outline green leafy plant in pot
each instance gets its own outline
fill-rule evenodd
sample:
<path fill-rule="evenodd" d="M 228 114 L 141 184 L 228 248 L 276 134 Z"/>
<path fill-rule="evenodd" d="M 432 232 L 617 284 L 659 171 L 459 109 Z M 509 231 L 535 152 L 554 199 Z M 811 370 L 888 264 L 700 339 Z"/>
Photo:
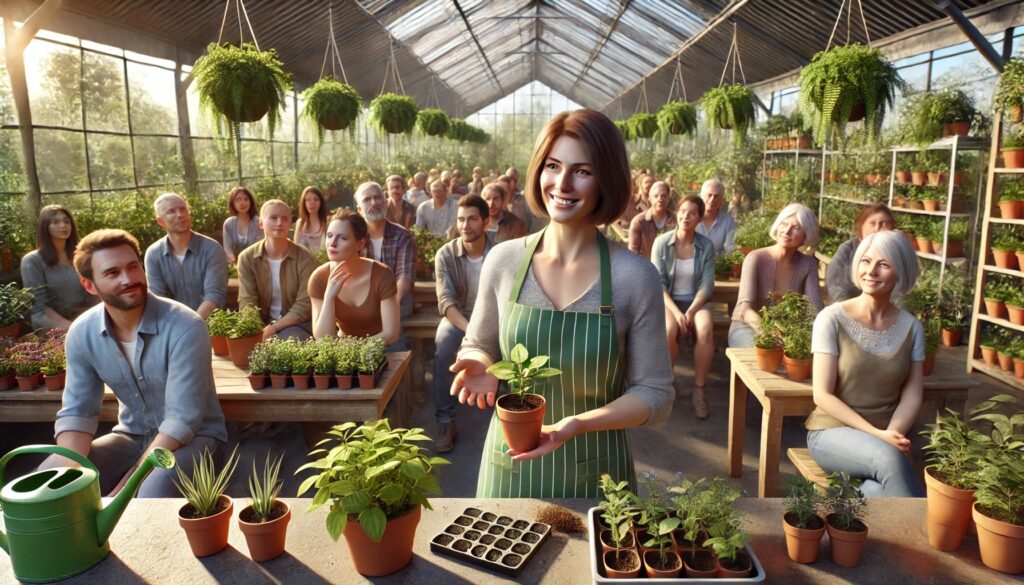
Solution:
<path fill-rule="evenodd" d="M 1017 58 L 1012 58 L 1004 64 L 1004 68 L 999 80 L 994 98 L 997 108 L 1002 111 L 1008 120 L 1015 123 L 1020 122 L 1024 117 L 1022 113 L 1022 106 L 1024 106 L 1024 60 Z"/>
<path fill-rule="evenodd" d="M 535 381 L 560 375 L 561 370 L 548 366 L 549 356 L 540 355 L 530 358 L 528 351 L 523 344 L 518 344 L 510 351 L 509 360 L 500 360 L 485 370 L 501 381 L 507 382 L 509 393 L 502 396 L 496 402 L 497 415 L 501 423 L 505 439 L 509 448 L 521 452 L 533 450 L 539 442 L 546 406 L 544 397 L 533 392 Z"/>
<path fill-rule="evenodd" d="M 228 335 L 228 348 L 231 359 L 235 366 L 244 369 L 249 368 L 249 353 L 255 345 L 262 340 L 262 332 L 264 327 L 259 309 L 252 304 L 243 308 L 233 315 L 233 325 Z"/>
<path fill-rule="evenodd" d="M 218 308 L 213 310 L 209 315 L 206 320 L 210 333 L 212 346 L 214 355 L 222 356 L 229 355 L 227 340 L 230 333 L 234 325 L 234 313 L 223 309 Z"/>
<path fill-rule="evenodd" d="M 1002 139 L 1000 146 L 1000 152 L 1005 168 L 1012 169 L 1024 168 L 1024 131 L 1017 130 L 1008 132 Z"/>
<path fill-rule="evenodd" d="M 277 341 L 277 338 L 272 338 L 266 342 L 262 342 L 255 345 L 249 354 L 249 363 L 250 373 L 248 377 L 251 386 L 253 390 L 259 390 L 265 387 L 267 374 L 269 373 L 269 361 L 271 349 L 266 343 Z"/>
<path fill-rule="evenodd" d="M 252 560 L 259 562 L 270 560 L 279 556 L 284 552 L 288 524 L 291 517 L 289 505 L 277 498 L 283 485 L 279 478 L 283 454 L 273 459 L 268 452 L 261 475 L 257 470 L 255 460 L 253 462 L 252 472 L 249 478 L 249 490 L 251 498 L 251 504 L 241 510 L 238 520 L 240 529 L 245 536 Z"/>
<path fill-rule="evenodd" d="M 676 100 L 664 104 L 657 113 L 657 122 L 662 135 L 687 135 L 694 136 L 697 128 L 697 112 L 696 107 L 682 100 Z"/>
<path fill-rule="evenodd" d="M 381 576 L 396 572 L 410 563 L 414 538 L 422 507 L 431 508 L 426 495 L 440 492 L 440 486 L 433 473 L 437 467 L 449 463 L 444 458 L 429 456 L 417 443 L 431 440 L 419 429 L 392 429 L 386 418 L 360 426 L 351 422 L 335 426 L 310 454 L 319 458 L 300 467 L 297 474 L 306 469 L 318 470 L 316 474 L 304 480 L 297 491 L 299 498 L 313 487 L 317 489 L 307 512 L 329 503 L 331 507 L 326 519 L 326 529 L 334 541 L 344 533 L 356 571 L 365 576 Z"/>
<path fill-rule="evenodd" d="M 630 127 L 632 135 L 636 138 L 650 139 L 654 137 L 658 130 L 658 121 L 655 115 L 647 113 L 636 113 L 627 120 Z"/>
<path fill-rule="evenodd" d="M 390 134 L 411 133 L 417 122 L 418 108 L 412 97 L 390 93 L 384 93 L 373 99 L 370 105 L 370 121 L 379 131 Z"/>
<path fill-rule="evenodd" d="M 449 116 L 442 110 L 438 108 L 426 108 L 418 112 L 417 121 L 417 126 L 422 133 L 428 136 L 443 137 L 448 132 L 450 124 Z"/>
<path fill-rule="evenodd" d="M 19 331 L 22 323 L 29 314 L 35 302 L 35 297 L 32 289 L 19 287 L 16 282 L 10 282 L 0 286 L 0 337 L 15 337 Z"/>
<path fill-rule="evenodd" d="M 359 350 L 359 364 L 358 369 L 359 384 L 361 389 L 370 389 L 374 388 L 387 362 L 387 347 L 382 337 L 369 337 L 360 341 Z"/>
<path fill-rule="evenodd" d="M 179 523 L 185 531 L 193 554 L 197 557 L 204 557 L 218 553 L 227 546 L 228 534 L 233 508 L 233 500 L 224 493 L 237 465 L 238 457 L 237 446 L 228 458 L 224 466 L 217 472 L 213 454 L 206 448 L 198 458 L 193 455 L 191 476 L 180 465 L 175 467 L 177 478 L 175 485 L 187 502 L 178 512 Z"/>
<path fill-rule="evenodd" d="M 354 130 L 353 122 L 357 120 L 362 111 L 363 100 L 358 91 L 352 86 L 329 77 L 325 77 L 306 89 L 302 95 L 304 103 L 302 117 L 316 128 L 318 144 L 322 144 L 325 130 L 335 131 L 350 128 Z"/>
<path fill-rule="evenodd" d="M 747 131 L 753 123 L 755 118 L 754 101 L 754 92 L 742 84 L 730 84 L 710 89 L 702 96 L 700 104 L 711 123 L 717 128 L 734 130 L 734 144 L 742 144 L 745 139 Z"/>
<path fill-rule="evenodd" d="M 599 481 L 599 486 L 605 498 L 598 504 L 602 511 L 600 518 L 608 528 L 601 531 L 599 537 L 602 547 L 602 557 L 606 572 L 610 578 L 629 578 L 638 576 L 641 566 L 641 561 L 635 549 L 635 536 L 632 528 L 639 512 L 636 506 L 636 495 L 628 490 L 626 481 L 617 482 L 607 474 L 603 474 Z"/>
<path fill-rule="evenodd" d="M 782 362 L 783 356 L 782 341 L 771 315 L 769 306 L 763 306 L 760 311 L 761 317 L 754 340 L 758 366 L 763 371 L 773 373 L 777 371 Z"/>
<path fill-rule="evenodd" d="M 682 559 L 675 550 L 671 535 L 681 524 L 681 519 L 671 515 L 663 497 L 663 491 L 657 486 L 655 473 L 645 471 L 640 481 L 647 493 L 646 497 L 637 497 L 639 508 L 641 512 L 639 523 L 644 529 L 644 534 L 637 533 L 637 537 L 643 547 L 643 563 L 649 578 L 677 578 L 682 569 Z"/>
<path fill-rule="evenodd" d="M 240 46 L 227 43 L 221 44 L 211 43 L 207 48 L 207 52 L 196 61 L 192 71 L 199 96 L 200 109 L 211 119 L 219 136 L 229 136 L 228 149 L 234 149 L 234 139 L 239 136 L 240 123 L 257 121 L 266 116 L 269 130 L 272 135 L 278 125 L 285 102 L 285 93 L 291 89 L 290 75 L 283 71 L 283 65 L 273 48 L 262 52 L 253 45 L 245 42 Z"/>
<path fill-rule="evenodd" d="M 785 502 L 785 512 L 783 518 L 783 528 L 786 535 L 787 553 L 793 561 L 804 564 L 810 564 L 817 560 L 820 542 L 825 532 L 825 523 L 820 514 L 822 499 L 814 482 L 801 476 L 789 475 L 787 479 L 788 487 L 788 496 Z"/>
<path fill-rule="evenodd" d="M 850 478 L 846 472 L 836 472 L 828 476 L 829 483 L 824 500 L 824 507 L 828 512 L 826 519 L 826 526 L 830 539 L 831 558 L 836 564 L 846 567 L 856 567 L 860 562 L 869 527 L 863 522 L 867 509 L 867 500 L 859 488 L 861 481 Z"/>
<path fill-rule="evenodd" d="M 947 408 L 945 414 L 919 434 L 929 438 L 929 443 L 923 448 L 927 455 L 927 464 L 925 470 L 925 481 L 927 492 L 927 530 L 930 545 L 938 550 L 951 551 L 958 549 L 970 523 L 974 491 L 983 453 L 979 451 L 978 432 L 970 427 L 958 413 Z"/>
<path fill-rule="evenodd" d="M 710 538 L 704 542 L 704 546 L 709 547 L 713 550 L 716 556 L 718 567 L 718 574 L 725 578 L 746 578 L 752 570 L 752 561 L 745 552 L 745 548 L 749 540 L 749 536 L 741 529 L 739 518 L 734 519 L 730 517 L 718 521 L 710 526 L 708 532 Z"/>
<path fill-rule="evenodd" d="M 338 353 L 336 347 L 338 342 L 335 338 L 326 337 L 315 341 L 312 345 L 314 349 L 312 362 L 313 376 L 316 389 L 323 390 L 330 388 L 334 379 L 337 363 Z"/>

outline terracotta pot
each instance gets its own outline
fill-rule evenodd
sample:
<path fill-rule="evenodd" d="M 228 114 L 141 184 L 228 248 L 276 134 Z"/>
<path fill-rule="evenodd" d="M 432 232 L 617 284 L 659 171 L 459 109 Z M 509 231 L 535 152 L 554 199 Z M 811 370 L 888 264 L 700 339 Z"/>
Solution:
<path fill-rule="evenodd" d="M 1005 372 L 1010 372 L 1013 367 L 1013 355 L 997 350 L 997 355 L 999 367 Z"/>
<path fill-rule="evenodd" d="M 21 321 L 7 326 L 0 327 L 0 337 L 17 337 L 20 331 L 22 325 Z"/>
<path fill-rule="evenodd" d="M 1017 269 L 1017 260 L 1015 252 L 1011 251 L 993 249 L 992 252 L 995 263 L 997 267 L 1007 269 Z"/>
<path fill-rule="evenodd" d="M 731 268 L 730 277 L 735 280 L 738 280 L 741 276 L 742 264 L 734 264 Z"/>
<path fill-rule="evenodd" d="M 872 173 L 864 175 L 865 182 L 870 186 L 876 186 L 880 184 L 882 179 L 882 175 L 878 173 Z"/>
<path fill-rule="evenodd" d="M 686 578 L 711 578 L 717 576 L 717 569 L 713 554 L 711 550 L 698 548 L 687 552 L 683 554 L 683 559 Z M 710 568 L 701 568 L 709 565 Z"/>
<path fill-rule="evenodd" d="M 996 349 L 983 346 L 981 348 L 982 357 L 985 364 L 992 366 L 996 365 L 998 361 L 998 354 Z"/>
<path fill-rule="evenodd" d="M 911 183 L 912 179 L 911 171 L 897 171 L 896 174 L 896 179 L 895 179 L 898 184 L 906 184 Z"/>
<path fill-rule="evenodd" d="M 978 541 L 982 562 L 987 566 L 998 571 L 1010 574 L 1016 574 L 1024 572 L 1024 526 L 1018 526 L 1000 521 L 989 517 L 980 512 L 976 504 L 972 509 L 972 517 L 977 527 L 978 535 Z"/>
<path fill-rule="evenodd" d="M 937 172 L 928 172 L 928 185 L 936 187 L 941 186 L 946 180 L 948 176 L 947 173 Z"/>
<path fill-rule="evenodd" d="M 288 524 L 291 518 L 290 507 L 284 502 L 278 499 L 274 507 L 280 506 L 284 508 L 284 513 L 275 519 L 262 523 L 251 523 L 242 519 L 244 515 L 251 514 L 252 506 L 248 506 L 241 511 L 238 521 L 239 528 L 245 536 L 251 559 L 257 562 L 271 560 L 281 555 L 284 551 Z"/>
<path fill-rule="evenodd" d="M 824 520 L 819 519 L 821 523 L 821 527 L 817 529 L 805 529 L 799 528 L 790 523 L 784 515 L 782 524 L 786 536 L 787 552 L 790 559 L 798 563 L 807 564 L 815 562 L 818 557 L 820 542 L 825 532 Z"/>
<path fill-rule="evenodd" d="M 906 206 L 909 209 L 919 210 L 923 210 L 923 205 L 921 201 L 913 200 L 908 200 Z"/>
<path fill-rule="evenodd" d="M 925 469 L 925 482 L 927 490 L 927 531 L 930 545 L 938 550 L 951 551 L 958 549 L 970 523 L 974 490 L 959 489 L 946 484 L 933 476 L 930 469 Z"/>
<path fill-rule="evenodd" d="M 718 577 L 728 579 L 745 578 L 749 576 L 753 567 L 752 563 L 748 555 L 742 551 L 737 551 L 736 560 L 733 567 L 724 566 L 721 559 L 716 559 L 716 571 Z"/>
<path fill-rule="evenodd" d="M 773 373 L 777 371 L 782 362 L 783 355 L 783 351 L 781 347 L 771 349 L 755 348 L 758 368 L 766 372 Z"/>
<path fill-rule="evenodd" d="M 623 536 L 622 542 L 618 545 L 613 542 L 610 528 L 603 528 L 599 533 L 599 541 L 601 545 L 602 553 L 622 549 L 631 549 L 636 548 L 637 544 L 634 532 L 632 530 Z"/>
<path fill-rule="evenodd" d="M 246 369 L 249 367 L 249 353 L 258 342 L 262 341 L 262 332 L 251 336 L 235 339 L 228 339 L 227 341 L 231 360 L 236 367 Z"/>
<path fill-rule="evenodd" d="M 316 389 L 321 390 L 325 390 L 330 388 L 331 384 L 334 380 L 334 375 L 313 375 L 314 385 Z"/>
<path fill-rule="evenodd" d="M 928 376 L 932 374 L 934 370 L 934 366 L 936 358 L 934 354 L 932 355 L 927 355 L 923 363 L 923 375 Z"/>
<path fill-rule="evenodd" d="M 226 336 L 211 336 L 211 343 L 214 355 L 221 356 L 229 355 L 228 345 Z"/>
<path fill-rule="evenodd" d="M 252 390 L 260 390 L 266 386 L 267 378 L 265 374 L 250 374 L 248 377 Z"/>
<path fill-rule="evenodd" d="M 954 347 L 960 344 L 962 337 L 962 329 L 949 330 L 943 329 L 942 332 L 942 342 L 945 347 Z"/>
<path fill-rule="evenodd" d="M 745 255 L 746 255 L 750 254 L 753 250 L 753 248 L 746 246 L 741 245 L 740 248 L 741 252 Z"/>
<path fill-rule="evenodd" d="M 375 380 L 373 374 L 368 374 L 358 373 L 358 384 L 360 389 L 365 389 L 367 390 L 375 388 Z"/>
<path fill-rule="evenodd" d="M 906 234 L 907 239 L 909 242 L 913 250 L 918 251 L 919 251 L 919 246 L 916 237 L 913 236 L 909 234 Z"/>
<path fill-rule="evenodd" d="M 968 136 L 971 126 L 971 121 L 959 121 L 957 122 L 949 122 L 943 124 L 943 137 L 958 135 L 959 136 Z"/>
<path fill-rule="evenodd" d="M 5 391 L 16 387 L 16 380 L 13 372 L 5 375 L 0 375 L 0 391 Z"/>
<path fill-rule="evenodd" d="M 1024 251 L 1019 251 L 1015 253 L 1018 265 L 1018 266 L 1023 267 L 1024 267 Z"/>
<path fill-rule="evenodd" d="M 868 531 L 866 524 L 864 530 L 859 532 L 846 531 L 835 528 L 827 518 L 826 526 L 830 539 L 830 549 L 833 562 L 843 567 L 856 567 L 860 562 Z"/>
<path fill-rule="evenodd" d="M 946 243 L 945 250 L 947 258 L 959 258 L 964 256 L 964 249 L 962 241 L 950 241 Z M 934 242 L 933 240 L 932 245 L 933 252 L 940 256 L 943 252 L 943 248 L 940 242 Z"/>
<path fill-rule="evenodd" d="M 529 411 L 521 412 L 506 410 L 504 405 L 508 403 L 511 395 L 504 395 L 498 399 L 496 404 L 498 417 L 502 425 L 504 437 L 509 448 L 519 451 L 529 451 L 535 448 L 539 442 L 540 434 L 546 408 L 546 401 L 542 396 L 536 395 L 542 402 L 540 406 Z"/>
<path fill-rule="evenodd" d="M 827 180 L 830 182 L 836 182 L 838 179 L 838 173 L 837 173 L 833 171 L 829 171 L 827 174 Z"/>
<path fill-rule="evenodd" d="M 1006 219 L 1021 219 L 1022 211 L 1024 208 L 1024 201 L 1013 200 L 1011 201 L 999 201 L 998 204 L 1001 218 Z"/>
<path fill-rule="evenodd" d="M 1020 378 L 1024 378 L 1024 360 L 1023 360 L 1014 356 L 1013 360 L 1014 368 L 1014 373 L 1015 377 Z"/>
<path fill-rule="evenodd" d="M 642 565 L 637 551 L 632 549 L 620 549 L 607 552 L 602 555 L 602 559 L 607 577 L 611 579 L 629 579 L 636 578 L 639 574 Z M 619 559 L 618 563 L 613 560 L 617 566 L 623 562 L 631 567 L 635 565 L 635 569 L 627 570 L 622 570 L 614 569 L 609 566 L 609 559 Z"/>
<path fill-rule="evenodd" d="M 912 171 L 911 173 L 913 185 L 918 186 L 924 186 L 927 182 L 927 171 Z"/>
<path fill-rule="evenodd" d="M 15 379 L 20 390 L 24 392 L 33 391 L 42 384 L 42 375 L 40 371 L 30 376 L 19 376 L 15 375 Z"/>
<path fill-rule="evenodd" d="M 348 390 L 352 388 L 353 380 L 352 374 L 344 375 L 338 374 L 340 375 L 336 375 L 336 381 L 339 388 L 343 390 Z"/>
<path fill-rule="evenodd" d="M 796 148 L 803 149 L 807 149 L 811 148 L 811 141 L 810 137 L 806 136 L 801 136 L 796 139 Z"/>
<path fill-rule="evenodd" d="M 272 373 L 269 375 L 271 387 L 275 389 L 284 389 L 287 385 L 289 377 L 287 374 L 276 374 Z"/>
<path fill-rule="evenodd" d="M 376 543 L 370 540 L 355 517 L 350 516 L 344 531 L 345 537 L 353 563 L 358 573 L 365 576 L 382 576 L 394 573 L 408 565 L 412 558 L 414 537 L 421 515 L 421 506 L 416 506 L 404 515 L 388 520 L 385 531 L 380 542 Z"/>
<path fill-rule="evenodd" d="M 1004 168 L 1013 169 L 1024 168 L 1024 149 L 1015 149 L 1011 150 L 1003 149 L 1001 153 L 1004 163 Z"/>
<path fill-rule="evenodd" d="M 303 374 L 292 374 L 291 377 L 292 383 L 296 390 L 305 390 L 309 389 L 310 385 L 311 377 L 308 372 Z"/>
<path fill-rule="evenodd" d="M 180 526 L 184 529 L 194 556 L 199 557 L 206 557 L 217 553 L 224 549 L 227 545 L 230 522 L 233 514 L 233 501 L 229 496 L 221 495 L 218 501 L 227 503 L 227 507 L 214 515 L 202 518 L 192 519 L 183 516 L 184 511 L 191 508 L 191 504 L 185 504 L 179 511 L 178 517 Z"/>
<path fill-rule="evenodd" d="M 14 268 L 14 258 L 13 249 L 6 247 L 0 250 L 0 272 L 11 272 Z"/>
<path fill-rule="evenodd" d="M 801 382 L 811 377 L 811 371 L 813 364 L 813 359 L 794 359 L 784 355 L 783 359 L 786 369 L 786 375 L 789 380 L 796 382 Z"/>
<path fill-rule="evenodd" d="M 923 252 L 930 252 L 931 248 L 931 242 L 929 238 L 918 236 L 916 236 L 916 240 L 918 245 L 919 250 Z"/>
<path fill-rule="evenodd" d="M 1018 325 L 1024 325 L 1024 307 L 1015 306 L 1008 303 L 1007 302 L 1006 307 L 1009 315 L 1009 319 L 1011 323 Z"/>
<path fill-rule="evenodd" d="M 660 551 L 656 549 L 645 551 L 643 558 L 644 566 L 648 578 L 677 578 L 680 574 L 683 568 L 682 561 L 678 554 L 674 551 L 670 550 L 666 550 L 666 564 L 671 568 L 663 569 L 655 568 L 660 566 Z"/>
<path fill-rule="evenodd" d="M 984 300 L 987 316 L 998 318 L 1003 318 L 1005 315 L 1005 305 L 1002 301 L 994 300 L 996 299 L 985 298 Z"/>
<path fill-rule="evenodd" d="M 53 391 L 60 391 L 65 387 L 66 377 L 66 372 L 62 372 L 55 375 L 43 375 L 44 382 L 48 390 Z"/>
<path fill-rule="evenodd" d="M 952 174 L 952 180 L 954 187 L 961 187 L 963 178 L 963 172 L 958 171 Z"/>
<path fill-rule="evenodd" d="M 1005 112 L 1008 121 L 1012 123 L 1017 123 L 1021 122 L 1024 117 L 1024 108 L 1019 105 L 1011 108 Z"/>
<path fill-rule="evenodd" d="M 939 211 L 939 203 L 940 203 L 938 199 L 925 199 L 921 201 L 926 212 L 927 211 L 935 212 Z"/>

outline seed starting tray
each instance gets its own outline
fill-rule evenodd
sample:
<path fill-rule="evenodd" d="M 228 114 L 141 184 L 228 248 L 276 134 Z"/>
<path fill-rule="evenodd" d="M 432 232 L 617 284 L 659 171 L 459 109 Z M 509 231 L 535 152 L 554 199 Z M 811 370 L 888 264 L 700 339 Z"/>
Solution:
<path fill-rule="evenodd" d="M 469 563 L 508 576 L 518 576 L 540 546 L 550 535 L 551 527 L 546 524 L 513 518 L 469 507 L 430 541 L 430 547 L 435 553 Z"/>

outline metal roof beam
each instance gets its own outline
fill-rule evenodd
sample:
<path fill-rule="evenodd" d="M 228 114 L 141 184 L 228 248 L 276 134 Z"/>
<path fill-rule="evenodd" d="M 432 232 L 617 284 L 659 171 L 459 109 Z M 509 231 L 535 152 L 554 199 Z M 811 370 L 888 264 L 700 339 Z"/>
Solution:
<path fill-rule="evenodd" d="M 588 72 L 592 64 L 600 53 L 607 42 L 616 29 L 623 14 L 627 9 L 632 0 L 623 0 L 621 8 L 610 24 L 608 30 L 603 38 L 593 50 L 584 66 L 569 90 L 571 92 L 577 87 L 582 79 Z"/>
<path fill-rule="evenodd" d="M 453 5 L 455 6 L 480 54 L 483 59 L 492 78 L 502 94 L 506 93 L 505 92 L 483 48 L 474 32 L 466 14 L 458 0 L 452 0 Z"/>
<path fill-rule="evenodd" d="M 956 5 L 949 0 L 934 0 L 933 3 L 936 9 L 945 12 L 956 24 L 994 69 L 998 73 L 1002 73 L 1004 64 L 1002 57 L 995 49 L 987 39 L 971 22 Z"/>

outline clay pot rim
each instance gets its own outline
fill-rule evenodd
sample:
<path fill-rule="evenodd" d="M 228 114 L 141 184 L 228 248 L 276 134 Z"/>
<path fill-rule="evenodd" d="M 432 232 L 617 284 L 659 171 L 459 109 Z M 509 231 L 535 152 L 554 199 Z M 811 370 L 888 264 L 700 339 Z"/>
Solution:
<path fill-rule="evenodd" d="M 858 538 L 862 535 L 867 535 L 868 531 L 868 527 L 867 523 L 860 519 L 861 524 L 866 528 L 862 531 L 854 531 L 841 529 L 833 525 L 829 519 L 833 517 L 835 514 L 830 514 L 825 518 L 826 526 L 831 537 L 833 530 L 841 535 L 854 535 Z"/>
<path fill-rule="evenodd" d="M 978 509 L 978 503 L 972 504 L 972 517 L 976 523 L 985 529 L 1000 535 L 1017 539 L 1024 539 L 1024 526 L 1020 526 L 999 520 L 986 515 Z"/>
<path fill-rule="evenodd" d="M 826 529 L 827 523 L 820 515 L 815 515 L 822 523 L 822 527 L 818 529 L 804 528 L 797 527 L 789 522 L 785 517 L 790 513 L 783 513 L 782 518 L 785 533 L 798 537 L 802 534 L 811 535 L 817 535 L 819 539 Z"/>
<path fill-rule="evenodd" d="M 247 522 L 242 519 L 242 515 L 247 510 L 252 509 L 252 504 L 248 505 L 241 510 L 238 517 L 239 528 L 243 533 L 250 534 L 263 534 L 273 532 L 280 529 L 280 524 L 289 522 L 291 518 L 291 510 L 289 505 L 282 500 L 278 499 L 274 502 L 285 506 L 285 512 L 280 516 L 266 522 L 258 523 Z"/>
<path fill-rule="evenodd" d="M 946 483 L 934 476 L 932 467 L 926 467 L 924 472 L 926 486 L 931 488 L 943 495 L 950 498 L 960 500 L 972 500 L 975 490 L 971 489 L 967 490 L 954 487 Z"/>
<path fill-rule="evenodd" d="M 224 510 L 212 515 L 199 518 L 186 518 L 182 515 L 182 511 L 187 507 L 192 505 L 187 502 L 178 509 L 178 518 L 179 522 L 183 528 L 189 528 L 197 525 L 196 523 L 220 521 L 220 517 L 226 515 L 232 515 L 234 508 L 233 503 L 233 499 L 225 494 L 221 494 L 218 498 L 218 502 L 227 499 L 228 505 Z"/>

